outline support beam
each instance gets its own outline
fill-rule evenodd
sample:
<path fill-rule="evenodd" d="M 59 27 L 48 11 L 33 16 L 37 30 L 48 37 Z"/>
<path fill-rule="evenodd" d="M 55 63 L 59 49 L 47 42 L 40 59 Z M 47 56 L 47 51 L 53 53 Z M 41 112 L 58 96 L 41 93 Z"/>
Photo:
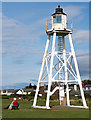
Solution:
<path fill-rule="evenodd" d="M 41 68 L 39 77 L 36 91 L 35 95 L 34 100 L 33 106 L 36 106 L 37 98 L 38 93 L 39 89 L 40 82 L 43 70 L 45 62 L 48 49 L 50 38 L 50 36 L 48 36 L 47 43 L 46 44 L 45 51 L 43 59 Z"/>
<path fill-rule="evenodd" d="M 63 52 L 64 64 L 65 77 L 66 89 L 67 101 L 67 105 L 69 106 L 70 105 L 69 96 L 69 90 L 67 81 L 68 75 L 67 70 L 67 66 L 66 55 L 65 44 L 65 40 L 63 35 Z"/>
<path fill-rule="evenodd" d="M 84 107 L 86 107 L 87 109 L 87 107 L 84 94 L 82 87 L 80 75 L 77 62 L 74 49 L 73 46 L 71 35 L 70 33 L 69 35 L 68 35 L 71 48 L 71 50 L 73 57 L 74 62 L 77 74 L 79 86 L 80 88 L 82 99 Z"/>
<path fill-rule="evenodd" d="M 77 80 L 67 80 L 66 82 L 68 83 L 77 82 L 79 81 Z M 65 83 L 65 80 L 52 80 L 52 82 L 61 82 Z"/>
<path fill-rule="evenodd" d="M 42 106 L 34 106 L 34 108 L 38 108 L 45 109 L 50 109 L 50 107 Z"/>
<path fill-rule="evenodd" d="M 50 64 L 50 70 L 48 82 L 48 90 L 47 95 L 46 106 L 48 109 L 49 105 L 50 93 L 51 84 L 52 78 L 52 74 L 53 62 L 55 50 L 55 42 L 56 36 L 56 32 L 54 32 L 53 36 L 52 49 L 51 57 Z"/>
<path fill-rule="evenodd" d="M 70 105 L 69 107 L 78 108 L 87 108 L 89 107 L 79 106 Z"/>
<path fill-rule="evenodd" d="M 72 59 L 73 57 L 71 55 L 71 60 L 69 65 L 70 65 L 69 71 L 71 69 Z M 70 71 L 69 73 L 68 71 L 68 81 L 69 79 Z M 69 63 L 69 62 L 68 61 L 68 63 Z"/>

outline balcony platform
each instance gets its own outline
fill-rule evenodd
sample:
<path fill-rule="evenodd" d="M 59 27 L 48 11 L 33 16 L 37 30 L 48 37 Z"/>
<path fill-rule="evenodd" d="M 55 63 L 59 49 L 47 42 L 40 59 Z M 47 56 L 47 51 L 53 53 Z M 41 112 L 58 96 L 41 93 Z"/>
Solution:
<path fill-rule="evenodd" d="M 60 30 L 56 29 L 57 30 L 51 29 L 47 29 L 46 31 L 47 35 L 53 35 L 54 32 L 56 32 L 56 36 L 65 36 L 69 34 L 69 33 L 72 34 L 72 30 L 68 29 L 61 30 L 59 29 Z"/>

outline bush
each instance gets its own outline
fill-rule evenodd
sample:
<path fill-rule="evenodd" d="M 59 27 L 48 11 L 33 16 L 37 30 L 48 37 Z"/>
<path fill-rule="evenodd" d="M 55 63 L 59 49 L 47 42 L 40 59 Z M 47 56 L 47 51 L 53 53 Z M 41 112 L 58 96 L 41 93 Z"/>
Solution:
<path fill-rule="evenodd" d="M 35 91 L 32 91 L 30 95 L 31 96 L 33 96 L 34 98 L 35 94 Z"/>
<path fill-rule="evenodd" d="M 5 95 L 2 95 L 2 99 L 9 99 L 9 96 Z"/>
<path fill-rule="evenodd" d="M 53 95 L 49 98 L 52 100 L 56 100 L 59 99 L 59 95 Z"/>

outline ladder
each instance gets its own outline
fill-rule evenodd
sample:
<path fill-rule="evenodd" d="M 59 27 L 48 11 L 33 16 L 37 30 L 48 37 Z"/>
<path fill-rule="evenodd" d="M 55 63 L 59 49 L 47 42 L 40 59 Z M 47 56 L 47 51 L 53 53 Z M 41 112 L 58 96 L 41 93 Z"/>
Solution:
<path fill-rule="evenodd" d="M 63 61 L 63 59 L 61 57 L 63 55 L 63 40 L 61 36 L 58 36 L 58 52 L 60 56 L 60 59 Z M 62 100 L 61 100 L 61 86 L 64 87 L 64 84 L 59 82 L 59 100 L 60 100 L 60 106 L 62 104 Z M 62 70 L 59 72 L 58 77 L 59 80 L 62 80 L 62 78 L 60 77 L 60 74 L 61 76 L 64 77 L 64 72 L 62 72 Z M 59 60 L 58 69 L 60 69 L 60 67 L 62 66 L 62 63 Z M 64 69 L 64 68 L 63 68 Z M 64 70 L 63 70 L 64 71 Z"/>

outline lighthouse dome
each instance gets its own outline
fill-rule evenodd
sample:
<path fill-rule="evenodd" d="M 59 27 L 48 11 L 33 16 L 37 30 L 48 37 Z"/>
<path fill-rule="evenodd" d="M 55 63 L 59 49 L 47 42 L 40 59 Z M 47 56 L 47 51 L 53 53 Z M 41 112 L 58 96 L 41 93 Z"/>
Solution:
<path fill-rule="evenodd" d="M 68 15 L 64 13 L 62 7 L 61 9 L 59 4 L 58 6 L 59 7 L 55 9 L 55 13 L 51 14 L 53 15 L 58 14 Z"/>

